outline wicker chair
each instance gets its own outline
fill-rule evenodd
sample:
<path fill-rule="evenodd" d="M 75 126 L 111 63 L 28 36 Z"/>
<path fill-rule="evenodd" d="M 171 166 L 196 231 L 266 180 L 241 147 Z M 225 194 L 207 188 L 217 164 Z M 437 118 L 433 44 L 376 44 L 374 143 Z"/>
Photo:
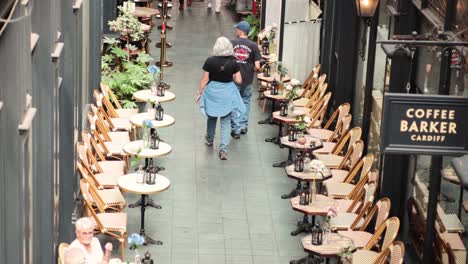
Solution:
<path fill-rule="evenodd" d="M 373 264 L 382 264 L 387 263 L 387 260 L 391 253 L 389 248 L 386 249 L 379 253 L 374 251 L 366 250 L 359 250 L 352 254 L 352 263 L 355 264 L 360 264 L 364 263 Z"/>
<path fill-rule="evenodd" d="M 324 185 L 330 185 L 334 183 L 345 183 L 349 184 L 353 182 L 358 174 L 359 171 L 361 171 L 360 178 L 368 174 L 371 168 L 374 160 L 373 154 L 369 154 L 362 158 L 350 171 L 344 170 L 340 170 L 334 169 L 330 170 L 332 174 L 332 177 L 324 181 Z"/>
<path fill-rule="evenodd" d="M 117 187 L 118 180 L 121 175 L 115 175 L 102 173 L 96 174 L 93 173 L 89 167 L 85 166 L 83 162 L 80 157 L 81 162 L 77 162 L 76 166 L 82 178 L 87 180 L 89 182 L 93 182 L 98 189 L 106 189 L 113 188 Z"/>
<path fill-rule="evenodd" d="M 319 149 L 313 151 L 314 154 L 333 154 L 337 155 L 341 154 L 344 150 L 346 145 L 351 146 L 358 140 L 361 138 L 362 133 L 362 129 L 359 127 L 355 127 L 348 131 L 343 137 L 342 136 L 338 142 L 323 142 L 323 147 Z"/>
<path fill-rule="evenodd" d="M 79 158 L 83 165 L 88 167 L 95 173 L 102 173 L 111 174 L 116 176 L 120 176 L 126 174 L 128 170 L 126 161 L 120 160 L 104 160 L 98 161 L 91 151 L 90 144 L 86 144 L 78 141 L 77 145 L 77 149 Z"/>
<path fill-rule="evenodd" d="M 86 179 L 80 179 L 80 188 L 81 192 L 87 194 L 91 199 L 92 205 L 98 208 L 102 208 L 104 213 L 109 210 L 116 212 L 122 212 L 126 204 L 126 202 L 121 192 L 118 188 L 100 190 L 95 186 L 93 182 L 90 182 Z"/>
<path fill-rule="evenodd" d="M 133 127 L 133 126 L 130 122 L 129 118 L 113 117 L 104 109 L 104 105 L 103 104 L 105 99 L 103 94 L 97 90 L 94 90 L 93 95 L 96 101 L 96 103 L 97 109 L 111 129 L 113 131 L 131 131 Z"/>
<path fill-rule="evenodd" d="M 364 214 L 360 214 L 355 220 L 351 226 L 350 230 L 344 231 L 338 231 L 339 234 L 346 237 L 352 239 L 354 244 L 356 248 L 364 248 L 373 236 L 373 234 L 365 231 L 373 218 L 376 217 L 374 232 L 376 232 L 378 227 L 388 218 L 391 202 L 388 198 L 384 198 L 379 200 L 366 216 Z M 357 230 L 354 230 L 360 221 L 360 220 L 365 217 L 365 220 L 361 227 Z"/>
<path fill-rule="evenodd" d="M 395 241 L 390 247 L 390 253 L 391 251 L 390 258 L 390 264 L 403 264 L 404 257 L 405 253 L 405 247 L 403 242 L 399 241 Z"/>
<path fill-rule="evenodd" d="M 88 120 L 90 124 L 90 130 L 96 144 L 96 149 L 100 150 L 105 156 L 112 157 L 110 156 L 128 158 L 126 153 L 123 150 L 123 145 L 126 143 L 120 142 L 111 141 L 109 136 L 106 132 L 103 134 L 99 132 L 105 130 L 105 128 L 97 128 L 103 126 L 102 124 L 93 113 L 88 113 Z M 128 139 L 123 140 L 124 142 L 130 139 L 128 135 Z"/>
<path fill-rule="evenodd" d="M 364 198 L 358 210 L 354 210 L 348 209 L 347 212 L 338 212 L 338 215 L 334 217 L 330 220 L 330 225 L 333 230 L 348 230 L 355 222 L 357 218 L 359 223 L 355 224 L 356 228 L 361 227 L 365 222 L 361 215 L 366 215 L 373 202 L 374 196 L 376 189 L 376 185 L 373 183 L 360 187 L 365 190 Z M 362 190 L 358 190 L 356 196 L 362 194 Z M 355 200 L 359 198 L 354 199 L 349 200 Z"/>
<path fill-rule="evenodd" d="M 323 162 L 325 166 L 331 169 L 344 169 L 346 170 L 355 166 L 361 158 L 364 146 L 363 140 L 358 140 L 348 149 L 344 156 L 333 154 L 323 155 L 325 154 L 316 154 L 315 157 Z"/>
<path fill-rule="evenodd" d="M 101 134 L 104 141 L 109 141 L 117 143 L 122 143 L 122 144 L 130 142 L 130 135 L 128 131 L 114 131 L 113 125 L 110 121 L 110 119 L 106 122 L 105 118 L 95 105 L 91 104 L 90 107 L 94 115 L 92 117 L 87 119 L 90 121 L 90 126 L 94 125 L 99 133 Z"/>
<path fill-rule="evenodd" d="M 127 109 L 122 108 L 117 98 L 110 88 L 109 88 L 107 84 L 101 83 L 100 88 L 101 86 L 101 91 L 103 95 L 103 103 L 110 117 L 119 118 L 129 118 L 129 117 L 138 113 L 138 109 L 137 108 Z M 112 103 L 112 101 L 115 105 L 115 108 Z"/>
<path fill-rule="evenodd" d="M 58 249 L 58 259 L 57 263 L 59 264 L 63 264 L 64 262 L 64 255 L 66 250 L 69 246 L 69 244 L 65 243 L 60 243 Z"/>
<path fill-rule="evenodd" d="M 87 211 L 95 222 L 97 227 L 98 232 L 107 235 L 116 239 L 120 242 L 121 246 L 121 258 L 125 260 L 125 245 L 127 234 L 127 213 L 102 213 L 105 210 L 97 204 L 98 208 L 101 213 L 96 212 L 93 207 L 90 196 L 84 193 L 83 194 L 83 198 Z"/>
<path fill-rule="evenodd" d="M 325 181 L 324 186 L 326 190 L 328 196 L 337 199 L 341 199 L 345 198 L 349 195 L 351 195 L 357 184 L 359 189 L 359 186 L 363 186 L 367 182 L 369 182 L 369 176 L 371 176 L 371 168 L 373 163 L 374 157 L 371 153 L 362 159 L 357 164 L 350 172 L 347 176 L 342 182 L 338 181 Z M 352 183 L 355 179 L 359 168 L 361 171 L 359 179 L 356 183 Z M 360 167 L 359 164 L 363 164 Z"/>

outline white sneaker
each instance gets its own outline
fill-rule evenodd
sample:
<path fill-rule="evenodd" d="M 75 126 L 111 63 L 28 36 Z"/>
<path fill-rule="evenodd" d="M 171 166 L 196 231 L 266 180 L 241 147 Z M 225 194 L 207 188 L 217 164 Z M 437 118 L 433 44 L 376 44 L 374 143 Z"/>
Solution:
<path fill-rule="evenodd" d="M 210 2 L 208 2 L 207 8 L 211 8 L 210 9 L 212 8 L 212 3 Z"/>

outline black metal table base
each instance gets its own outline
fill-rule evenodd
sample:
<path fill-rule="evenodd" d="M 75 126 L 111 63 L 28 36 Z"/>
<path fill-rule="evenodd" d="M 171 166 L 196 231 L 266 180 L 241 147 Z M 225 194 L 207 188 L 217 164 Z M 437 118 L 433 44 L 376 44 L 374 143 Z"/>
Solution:
<path fill-rule="evenodd" d="M 288 166 L 292 164 L 292 161 L 288 160 L 284 161 L 278 163 L 274 163 L 273 166 L 274 167 L 279 167 L 283 168 Z"/>
<path fill-rule="evenodd" d="M 144 237 L 145 243 L 144 241 L 144 245 L 152 244 L 157 245 L 163 245 L 163 242 L 159 240 L 156 240 L 144 234 L 139 233 Z"/>
<path fill-rule="evenodd" d="M 165 68 L 169 67 L 172 67 L 173 65 L 173 63 L 169 61 L 165 61 L 162 65 L 162 67 L 167 67 Z M 157 65 L 155 66 L 161 67 L 161 63 L 159 61 L 155 63 Z"/>
<path fill-rule="evenodd" d="M 269 117 L 263 120 L 259 121 L 258 120 L 258 124 L 271 124 L 269 125 L 275 124 L 275 123 L 271 117 Z"/>
<path fill-rule="evenodd" d="M 301 233 L 305 232 L 309 232 L 311 228 L 311 222 L 309 222 L 308 217 L 308 215 L 304 215 L 303 220 L 298 222 L 297 224 L 297 228 L 293 231 L 291 233 L 292 236 L 295 236 Z"/>
<path fill-rule="evenodd" d="M 156 240 L 150 237 L 145 234 L 145 211 L 147 206 L 153 206 L 150 204 L 154 204 L 147 194 L 142 194 L 141 197 L 140 201 L 141 211 L 141 216 L 140 235 L 144 237 L 144 241 L 143 245 L 153 244 L 158 245 L 163 245 L 162 241 Z"/>
<path fill-rule="evenodd" d="M 290 193 L 282 195 L 281 198 L 284 199 L 289 199 L 295 197 L 299 194 L 300 191 L 302 186 L 301 185 L 301 181 L 298 181 L 295 189 L 293 189 Z"/>
<path fill-rule="evenodd" d="M 148 197 L 146 200 L 145 198 L 146 204 L 145 206 L 149 206 L 158 209 L 162 209 L 162 206 L 154 203 L 154 200 Z M 141 197 L 138 201 L 132 204 L 129 204 L 129 208 L 134 208 L 142 206 L 142 201 Z"/>
<path fill-rule="evenodd" d="M 302 263 L 307 264 L 318 264 L 324 262 L 324 258 L 320 257 L 316 257 L 311 254 L 309 254 L 309 255 L 305 257 L 298 260 L 292 260 L 291 259 L 290 264 L 298 264 Z M 327 263 L 329 263 L 329 259 L 327 257 L 326 262 Z"/>

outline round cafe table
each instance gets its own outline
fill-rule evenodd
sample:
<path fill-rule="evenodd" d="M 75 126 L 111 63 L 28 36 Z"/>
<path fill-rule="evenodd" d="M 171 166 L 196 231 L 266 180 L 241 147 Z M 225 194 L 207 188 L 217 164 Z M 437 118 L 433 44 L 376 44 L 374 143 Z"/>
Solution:
<path fill-rule="evenodd" d="M 312 245 L 311 240 L 311 235 L 302 238 L 301 241 L 305 252 L 309 253 L 309 255 L 302 259 L 298 260 L 294 260 L 290 262 L 291 264 L 302 263 L 312 263 L 314 256 L 322 257 L 326 259 L 326 263 L 329 263 L 330 258 L 338 257 L 338 254 L 345 249 L 350 247 L 354 247 L 354 244 L 352 240 L 346 237 L 340 235 L 336 233 L 330 233 L 327 242 L 320 245 Z"/>
<path fill-rule="evenodd" d="M 326 196 L 320 194 L 316 194 L 315 198 L 310 204 L 306 205 L 301 205 L 299 195 L 289 200 L 293 209 L 298 212 L 303 213 L 303 220 L 298 222 L 295 230 L 291 232 L 291 235 L 294 236 L 300 233 L 305 232 L 309 232 L 315 223 L 315 216 L 326 216 L 328 212 L 328 207 L 337 207 L 338 202 L 333 199 Z M 313 217 L 310 223 L 309 221 L 309 215 Z"/>
<path fill-rule="evenodd" d="M 172 147 L 168 144 L 164 142 L 160 142 L 158 149 L 154 149 L 144 148 L 142 139 L 141 140 L 133 141 L 126 144 L 123 147 L 124 152 L 131 156 L 135 156 L 137 155 L 142 158 L 145 158 L 145 169 L 148 165 L 150 157 L 151 158 L 161 157 L 167 155 L 172 151 Z M 149 198 L 146 204 L 153 207 L 157 209 L 161 209 L 161 206 L 154 203 L 152 199 Z M 139 199 L 138 201 L 132 204 L 128 204 L 130 208 L 141 206 L 144 204 L 142 199 Z M 165 170 L 164 167 L 155 166 L 158 171 Z"/>
<path fill-rule="evenodd" d="M 142 127 L 143 125 L 144 120 L 151 120 L 153 128 L 159 128 L 168 127 L 174 124 L 175 120 L 172 116 L 165 114 L 164 113 L 163 120 L 159 121 L 155 120 L 155 114 L 147 112 L 143 113 L 135 114 L 130 117 L 130 123 L 137 127 Z"/>
<path fill-rule="evenodd" d="M 162 242 L 154 239 L 149 236 L 145 234 L 145 211 L 147 206 L 154 206 L 148 196 L 151 194 L 162 192 L 168 189 L 171 185 L 169 179 L 157 173 L 156 182 L 153 186 L 145 183 L 141 184 L 136 182 L 137 173 L 133 173 L 125 175 L 121 176 L 118 181 L 118 186 L 124 191 L 130 193 L 135 193 L 141 195 L 141 216 L 140 235 L 144 237 L 144 245 L 151 244 L 162 245 Z"/>
<path fill-rule="evenodd" d="M 133 96 L 137 101 L 144 102 L 154 101 L 163 102 L 168 102 L 174 100 L 176 96 L 175 95 L 174 93 L 167 91 L 165 91 L 165 95 L 161 97 L 154 95 L 150 89 L 146 89 L 144 90 L 140 90 L 134 93 Z"/>

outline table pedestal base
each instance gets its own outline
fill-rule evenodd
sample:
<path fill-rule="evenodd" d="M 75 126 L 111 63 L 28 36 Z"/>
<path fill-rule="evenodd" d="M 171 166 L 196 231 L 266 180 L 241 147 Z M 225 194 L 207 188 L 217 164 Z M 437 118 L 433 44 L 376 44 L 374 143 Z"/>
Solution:
<path fill-rule="evenodd" d="M 148 206 L 158 209 L 162 209 L 162 206 L 154 203 L 153 199 L 152 199 L 148 197 L 145 201 L 146 201 L 146 203 L 145 207 Z M 129 204 L 129 208 L 134 208 L 142 206 L 142 201 L 141 197 L 138 201 L 132 204 Z"/>
<path fill-rule="evenodd" d="M 311 254 L 309 254 L 309 255 L 305 257 L 298 260 L 292 260 L 291 259 L 290 264 L 298 264 L 302 263 L 307 264 L 318 264 L 324 262 L 324 259 L 320 257 L 315 257 Z M 329 263 L 329 259 L 327 257 L 326 262 L 327 263 Z"/>
<path fill-rule="evenodd" d="M 143 233 L 143 235 L 140 231 L 140 235 L 144 237 L 145 243 L 144 241 L 144 245 L 152 244 L 157 245 L 163 245 L 163 242 L 159 240 L 155 240 L 152 238 L 148 236 Z"/>
<path fill-rule="evenodd" d="M 153 202 L 152 201 L 146 194 L 142 194 L 141 199 L 141 218 L 140 235 L 144 237 L 144 241 L 143 245 L 153 244 L 157 245 L 161 245 L 163 244 L 161 241 L 155 240 L 145 234 L 145 210 L 147 206 L 152 206 L 149 204 Z M 146 200 L 148 199 L 149 201 Z"/>
<path fill-rule="evenodd" d="M 311 228 L 311 224 L 308 219 L 308 215 L 304 215 L 303 220 L 298 222 L 297 225 L 297 229 L 291 232 L 291 235 L 294 236 L 295 236 L 303 232 L 309 232 Z"/>
<path fill-rule="evenodd" d="M 269 117 L 264 120 L 258 121 L 258 124 L 270 124 L 270 125 L 274 124 L 274 122 L 272 118 L 270 117 Z"/>
<path fill-rule="evenodd" d="M 288 159 L 287 160 L 282 162 L 276 163 L 273 164 L 273 167 L 281 167 L 283 168 L 288 166 L 292 164 L 293 164 L 292 155 L 292 150 L 291 148 L 287 148 L 289 149 L 288 155 Z M 282 146 L 281 144 L 280 147 Z"/>
<path fill-rule="evenodd" d="M 289 199 L 295 197 L 299 194 L 299 192 L 301 189 L 301 181 L 298 181 L 295 189 L 293 189 L 290 193 L 282 195 L 281 198 L 284 199 Z"/>

